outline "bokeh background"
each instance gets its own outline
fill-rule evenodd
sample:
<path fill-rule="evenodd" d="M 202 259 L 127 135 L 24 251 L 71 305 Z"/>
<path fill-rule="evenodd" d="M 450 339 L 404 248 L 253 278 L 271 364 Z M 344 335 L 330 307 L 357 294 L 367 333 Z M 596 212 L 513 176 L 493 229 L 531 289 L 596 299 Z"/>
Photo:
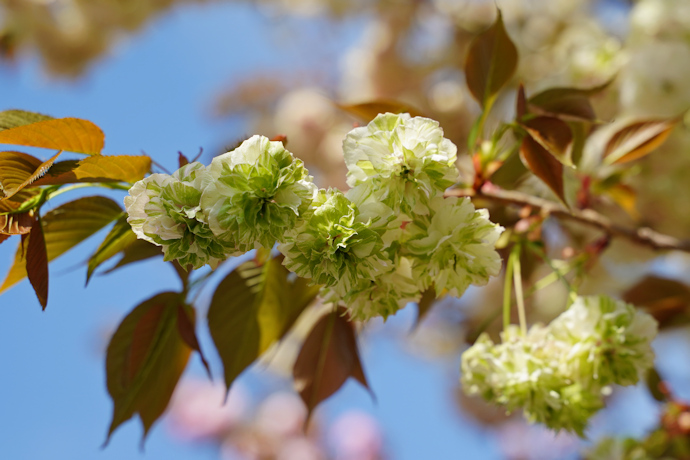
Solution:
<path fill-rule="evenodd" d="M 460 146 L 460 167 L 469 170 L 468 158 L 462 154 L 471 122 L 480 110 L 464 87 L 463 57 L 472 36 L 490 25 L 496 14 L 493 0 L 264 0 L 259 2 L 134 0 L 3 0 L 0 4 L 0 109 L 14 108 L 91 120 L 105 131 L 107 154 L 149 154 L 161 170 L 175 170 L 178 151 L 207 163 L 251 134 L 288 135 L 288 149 L 305 160 L 320 186 L 344 186 L 345 172 L 340 145 L 356 120 L 335 105 L 386 99 L 401 101 L 440 121 L 448 136 Z M 51 265 L 50 304 L 43 313 L 26 280 L 0 296 L 0 458 L 5 459 L 302 459 L 572 459 L 591 442 L 529 426 L 462 395 L 458 386 L 460 354 L 473 330 L 501 302 L 496 286 L 469 291 L 461 300 L 442 300 L 416 329 L 416 308 L 412 304 L 387 321 L 365 324 L 360 339 L 363 361 L 374 396 L 352 381 L 317 410 L 313 427 L 306 434 L 301 431 L 305 410 L 289 384 L 289 362 L 296 349 L 290 341 L 237 380 L 224 406 L 220 363 L 202 323 L 199 337 L 214 370 L 214 382 L 208 381 L 198 360 L 193 358 L 164 419 L 157 424 L 141 450 L 139 422 L 128 422 L 102 450 L 112 407 L 105 388 L 104 353 L 109 336 L 126 312 L 154 293 L 178 286 L 173 270 L 159 260 L 148 260 L 94 279 L 85 287 L 85 261 L 104 235 L 100 233 Z M 596 86 L 617 77 L 609 90 L 595 102 L 601 114 L 675 116 L 690 107 L 690 4 L 683 0 L 550 0 L 496 0 L 522 58 L 516 78 L 531 92 L 555 85 Z M 664 149 L 665 161 L 642 163 L 628 178 L 641 191 L 632 211 L 622 217 L 681 237 L 690 234 L 689 187 L 683 185 L 690 158 L 682 148 L 690 145 L 687 128 L 677 130 Z M 690 282 L 688 257 L 657 254 L 617 242 L 598 263 L 583 290 L 615 294 L 650 272 Z M 658 408 L 643 386 L 617 391 L 591 425 L 590 440 L 609 435 L 641 436 L 657 424 Z M 686 330 L 676 327 L 657 339 L 658 367 L 680 397 L 690 398 L 690 367 L 682 362 L 690 350 Z M 548 319 L 563 309 L 565 292 L 556 287 L 532 302 L 532 319 Z M 16 248 L 12 242 L 0 245 L 1 266 L 8 268 Z M 498 100 L 499 114 L 510 115 L 514 95 Z M 213 290 L 202 290 L 195 304 L 203 311 Z"/>

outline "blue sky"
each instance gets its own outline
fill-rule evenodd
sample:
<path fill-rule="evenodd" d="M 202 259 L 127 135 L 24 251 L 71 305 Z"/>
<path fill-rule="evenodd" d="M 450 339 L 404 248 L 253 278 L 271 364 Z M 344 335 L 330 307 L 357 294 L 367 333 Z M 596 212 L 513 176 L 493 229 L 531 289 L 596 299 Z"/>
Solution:
<path fill-rule="evenodd" d="M 59 116 L 72 116 L 92 120 L 106 132 L 106 154 L 137 154 L 144 151 L 169 169 L 175 168 L 178 149 L 192 156 L 201 148 L 208 152 L 247 132 L 241 121 L 218 121 L 209 116 L 214 96 L 229 83 L 260 70 L 273 69 L 278 72 L 313 63 L 318 58 L 304 51 L 315 38 L 335 53 L 356 39 L 364 22 L 355 20 L 333 26 L 301 20 L 267 19 L 246 5 L 213 5 L 179 8 L 163 16 L 121 44 L 76 82 L 67 82 L 46 77 L 35 57 L 22 58 L 13 68 L 1 67 L 2 109 L 18 108 Z M 169 438 L 162 424 L 154 427 L 143 454 L 139 449 L 140 425 L 131 421 L 118 430 L 106 450 L 100 450 L 111 414 L 111 405 L 104 386 L 104 346 L 108 333 L 132 307 L 157 292 L 178 287 L 171 269 L 159 262 L 144 262 L 104 277 L 97 276 L 84 289 L 85 267 L 79 266 L 95 248 L 102 233 L 52 264 L 48 310 L 42 312 L 26 280 L 0 296 L 0 342 L 5 350 L 0 385 L 0 458 L 15 460 L 69 460 L 141 458 L 152 459 L 212 459 L 218 456 L 212 447 L 182 444 Z M 458 360 L 432 364 L 405 354 L 392 338 L 372 338 L 365 351 L 365 365 L 378 401 L 374 406 L 366 392 L 351 382 L 325 406 L 330 416 L 356 406 L 372 413 L 381 421 L 392 459 L 455 458 L 458 452 L 474 452 L 472 459 L 494 459 L 500 456 L 481 432 L 461 420 L 449 402 Z M 1 267 L 9 267 L 16 246 L 11 240 L 0 246 Z M 257 374 L 243 377 L 249 387 L 260 393 L 268 387 Z M 202 339 L 217 377 L 220 372 L 217 356 L 208 347 L 208 334 L 202 329 Z M 195 359 L 187 372 L 200 373 L 200 366 Z M 404 325 L 413 317 L 410 310 L 398 320 Z M 38 152 L 47 158 L 49 152 Z"/>

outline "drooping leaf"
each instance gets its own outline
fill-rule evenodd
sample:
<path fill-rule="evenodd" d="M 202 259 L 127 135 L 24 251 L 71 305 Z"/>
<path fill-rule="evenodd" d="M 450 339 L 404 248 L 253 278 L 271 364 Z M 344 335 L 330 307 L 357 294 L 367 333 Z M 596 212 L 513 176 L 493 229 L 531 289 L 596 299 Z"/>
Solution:
<path fill-rule="evenodd" d="M 690 323 L 690 286 L 676 280 L 660 277 L 653 275 L 648 275 L 623 293 L 622 297 L 625 301 L 644 308 L 659 322 L 660 327 L 676 326 Z"/>
<path fill-rule="evenodd" d="M 659 147 L 667 138 L 679 120 L 675 119 L 669 120 L 665 119 L 658 120 L 647 120 L 634 122 L 629 124 L 616 132 L 608 142 L 604 152 L 604 156 L 608 163 L 618 164 L 632 161 L 640 158 L 650 153 Z"/>
<path fill-rule="evenodd" d="M 27 187 L 36 181 L 48 171 L 62 151 L 58 151 L 55 155 L 40 164 L 32 174 L 28 177 L 21 183 L 12 189 L 4 188 L 5 200 L 13 196 L 18 192 Z"/>
<path fill-rule="evenodd" d="M 26 271 L 30 282 L 43 309 L 47 307 L 48 291 L 48 258 L 46 248 L 46 243 L 41 223 L 41 219 L 37 219 L 35 223 L 32 225 L 28 240 L 26 247 Z"/>
<path fill-rule="evenodd" d="M 113 416 L 108 432 L 106 444 L 117 427 L 138 413 L 144 427 L 143 440 L 152 426 L 166 409 L 176 385 L 187 364 L 192 349 L 180 335 L 178 324 L 179 319 L 178 310 L 184 308 L 184 300 L 180 293 L 164 292 L 144 301 L 126 316 L 113 335 L 107 348 L 106 365 L 107 387 L 114 404 Z"/>
<path fill-rule="evenodd" d="M 78 199 L 64 204 L 46 213 L 41 220 L 47 253 L 47 260 L 50 262 L 120 216 L 122 211 L 119 205 L 111 199 L 100 196 L 92 196 Z M 1 293 L 27 276 L 25 255 L 20 246 L 16 252 L 14 262 L 0 289 Z"/>
<path fill-rule="evenodd" d="M 418 303 L 418 314 L 415 323 L 415 328 L 418 326 L 431 309 L 436 300 L 436 292 L 433 286 L 423 292 L 421 298 Z"/>
<path fill-rule="evenodd" d="M 31 231 L 31 229 L 35 222 L 35 218 L 28 211 L 23 213 L 7 214 L 0 215 L 0 234 L 8 235 L 27 234 Z"/>
<path fill-rule="evenodd" d="M 88 283 L 96 268 L 106 261 L 123 251 L 127 247 L 137 240 L 136 234 L 132 230 L 130 225 L 127 221 L 127 213 L 122 213 L 108 234 L 88 260 L 87 276 L 86 283 Z"/>
<path fill-rule="evenodd" d="M 122 251 L 123 256 L 114 266 L 104 272 L 106 274 L 110 273 L 129 264 L 159 256 L 163 257 L 163 253 L 161 247 L 140 239 L 136 239 L 129 244 L 126 245 Z"/>
<path fill-rule="evenodd" d="M 398 101 L 381 99 L 357 104 L 336 104 L 339 108 L 361 120 L 368 123 L 381 113 L 408 113 L 413 117 L 420 116 L 424 116 L 421 111 L 407 104 Z"/>
<path fill-rule="evenodd" d="M 486 108 L 490 101 L 512 77 L 517 67 L 518 59 L 517 49 L 507 33 L 499 9 L 495 23 L 488 29 L 474 38 L 470 45 L 464 69 L 468 88 L 473 96 L 482 107 Z"/>
<path fill-rule="evenodd" d="M 124 182 L 133 183 L 143 178 L 149 172 L 151 165 L 151 158 L 145 155 L 139 156 L 105 156 L 99 155 L 85 158 L 77 162 L 70 160 L 56 164 L 44 177 L 34 183 L 34 185 L 48 185 L 87 182 Z"/>
<path fill-rule="evenodd" d="M 554 117 L 540 116 L 524 121 L 523 126 L 528 132 L 531 137 L 563 164 L 570 166 L 572 163 L 569 157 L 569 149 L 573 140 L 573 136 L 569 126 L 566 122 Z"/>
<path fill-rule="evenodd" d="M 523 139 L 520 149 L 520 154 L 526 166 L 552 190 L 561 201 L 565 204 L 563 177 L 563 165 L 543 147 L 528 134 Z"/>
<path fill-rule="evenodd" d="M 289 271 L 282 266 L 279 259 L 273 258 L 260 268 L 251 261 L 229 274 L 218 286 L 213 296 L 208 312 L 208 323 L 211 336 L 223 362 L 225 382 L 228 390 L 235 378 L 273 344 L 285 335 L 303 310 L 308 306 L 318 293 L 319 286 L 309 286 L 306 280 L 296 277 L 294 280 Z"/>
<path fill-rule="evenodd" d="M 195 329 L 196 321 L 196 311 L 192 306 L 184 304 L 179 304 L 177 311 L 178 316 L 177 323 L 178 331 L 182 339 L 190 348 L 198 353 L 209 378 L 212 378 L 210 367 L 200 347 Z"/>
<path fill-rule="evenodd" d="M 655 367 L 653 367 L 648 370 L 646 377 L 646 384 L 651 396 L 656 400 L 663 403 L 668 402 L 668 393 L 664 391 L 664 384 L 663 380 Z"/>
<path fill-rule="evenodd" d="M 522 83 L 520 83 L 517 93 L 516 102 L 516 118 L 520 122 L 527 112 L 527 103 L 525 91 L 524 87 Z"/>
<path fill-rule="evenodd" d="M 330 313 L 322 317 L 315 325 L 307 337 L 301 349 L 293 368 L 294 387 L 306 405 L 310 414 L 318 404 L 328 398 L 340 388 L 349 377 L 353 377 L 362 384 L 365 388 L 369 388 L 362 366 L 357 345 L 353 324 L 347 318 L 345 311 L 341 309 Z"/>
<path fill-rule="evenodd" d="M 63 118 L 57 119 L 43 115 L 22 111 L 13 110 L 0 113 L 0 144 L 21 145 L 67 151 L 92 155 L 99 155 L 104 145 L 104 134 L 96 125 L 89 121 L 76 118 Z"/>

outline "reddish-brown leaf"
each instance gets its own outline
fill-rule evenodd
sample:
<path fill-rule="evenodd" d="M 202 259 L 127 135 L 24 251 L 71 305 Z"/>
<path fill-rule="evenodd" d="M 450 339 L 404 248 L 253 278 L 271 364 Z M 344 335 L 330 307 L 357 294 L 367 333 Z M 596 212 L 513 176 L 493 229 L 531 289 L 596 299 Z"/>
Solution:
<path fill-rule="evenodd" d="M 436 292 L 434 286 L 432 286 L 423 292 L 421 298 L 418 303 L 418 314 L 415 323 L 414 327 L 416 328 L 421 322 L 425 317 L 431 309 L 435 302 L 437 297 Z"/>
<path fill-rule="evenodd" d="M 31 226 L 26 251 L 26 271 L 30 282 L 43 309 L 47 307 L 48 291 L 48 259 L 45 240 L 40 218 Z"/>
<path fill-rule="evenodd" d="M 617 164 L 629 162 L 640 158 L 650 153 L 663 144 L 679 120 L 675 119 L 670 120 L 664 119 L 658 120 L 646 120 L 631 123 L 616 132 L 608 142 L 604 152 L 604 157 L 610 163 Z"/>
<path fill-rule="evenodd" d="M 26 234 L 30 232 L 35 220 L 29 211 L 24 213 L 6 214 L 0 215 L 0 234 L 9 235 Z"/>
<path fill-rule="evenodd" d="M 356 104 L 336 104 L 339 108 L 352 115 L 368 123 L 381 113 L 408 113 L 412 116 L 424 116 L 422 112 L 408 104 L 397 101 L 381 99 L 373 101 Z"/>
<path fill-rule="evenodd" d="M 464 67 L 467 85 L 471 93 L 480 105 L 485 108 L 489 102 L 512 77 L 517 67 L 518 59 L 517 49 L 507 33 L 499 9 L 495 23 L 488 29 L 474 38 L 470 46 Z"/>
<path fill-rule="evenodd" d="M 179 333 L 178 320 L 178 308 L 185 303 L 180 293 L 164 292 L 145 301 L 136 307 L 120 324 L 109 342 L 106 359 L 107 387 L 114 404 L 113 416 L 106 443 L 116 428 L 138 413 L 144 427 L 144 439 L 154 423 L 166 409 L 176 385 L 187 364 L 191 350 Z"/>
<path fill-rule="evenodd" d="M 349 377 L 353 377 L 369 390 L 369 387 L 362 368 L 353 325 L 346 317 L 343 309 L 326 315 L 318 321 L 304 342 L 293 369 L 294 384 L 296 389 L 307 406 L 310 414 L 318 404 L 329 397 L 339 389 Z"/>
<path fill-rule="evenodd" d="M 527 112 L 527 103 L 526 96 L 523 84 L 521 82 L 517 90 L 516 106 L 516 117 L 519 122 Z"/>
<path fill-rule="evenodd" d="M 43 163 L 40 159 L 22 152 L 8 151 L 4 151 L 0 153 L 0 182 L 3 192 L 10 191 L 16 189 L 32 175 L 39 167 Z"/>
<path fill-rule="evenodd" d="M 185 304 L 179 304 L 177 312 L 178 316 L 177 321 L 178 331 L 182 339 L 190 348 L 198 353 L 209 378 L 212 378 L 210 367 L 202 351 L 195 331 L 196 317 L 196 312 L 193 307 Z"/>
<path fill-rule="evenodd" d="M 565 87 L 551 88 L 543 91 L 529 98 L 527 106 L 530 112 L 558 117 L 566 121 L 583 121 L 592 122 L 596 120 L 596 116 L 593 109 L 590 101 L 590 97 L 599 93 L 608 87 L 613 80 L 611 80 L 599 86 L 590 88 L 571 88 Z"/>
<path fill-rule="evenodd" d="M 648 275 L 626 291 L 622 296 L 625 301 L 646 308 L 649 313 L 656 318 L 661 327 L 684 324 L 690 321 L 690 286 L 675 280 L 652 275 Z"/>
<path fill-rule="evenodd" d="M 523 139 L 520 150 L 520 155 L 528 169 L 543 181 L 556 195 L 565 205 L 563 177 L 563 165 L 543 147 L 528 134 Z"/>
<path fill-rule="evenodd" d="M 538 116 L 523 123 L 523 127 L 527 130 L 530 136 L 562 163 L 567 165 L 571 164 L 569 156 L 569 149 L 573 140 L 573 136 L 570 127 L 566 122 L 554 117 L 542 116 Z"/>

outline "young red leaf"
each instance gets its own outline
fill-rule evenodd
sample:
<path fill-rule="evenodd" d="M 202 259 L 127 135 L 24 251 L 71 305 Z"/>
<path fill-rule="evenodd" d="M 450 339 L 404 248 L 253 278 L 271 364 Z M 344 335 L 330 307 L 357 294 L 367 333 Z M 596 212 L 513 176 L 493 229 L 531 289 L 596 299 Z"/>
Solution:
<path fill-rule="evenodd" d="M 64 118 L 58 119 L 28 112 L 12 110 L 0 113 L 0 144 L 7 144 L 46 148 L 95 155 L 100 154 L 104 144 L 104 134 L 96 125 L 89 121 L 75 118 Z"/>
<path fill-rule="evenodd" d="M 616 132 L 609 141 L 605 149 L 604 156 L 609 163 L 617 164 L 629 162 L 640 158 L 650 153 L 663 144 L 677 123 L 677 119 L 668 120 L 664 119 L 658 120 L 647 120 L 631 123 Z"/>
<path fill-rule="evenodd" d="M 181 168 L 186 165 L 190 163 L 189 159 L 180 151 L 178 153 L 178 160 L 179 168 Z"/>
<path fill-rule="evenodd" d="M 412 116 L 424 116 L 421 111 L 407 104 L 397 101 L 383 99 L 357 104 L 336 104 L 339 108 L 352 115 L 362 120 L 367 123 L 374 119 L 378 115 L 382 113 L 408 113 Z"/>
<path fill-rule="evenodd" d="M 192 349 L 188 345 L 179 333 L 179 322 L 178 309 L 185 303 L 180 293 L 164 292 L 145 301 L 136 307 L 120 324 L 109 342 L 106 359 L 107 388 L 114 404 L 113 416 L 108 432 L 106 444 L 117 427 L 138 413 L 144 427 L 143 440 L 154 423 L 166 409 L 176 385 L 187 364 Z"/>
<path fill-rule="evenodd" d="M 32 226 L 29 235 L 26 250 L 26 271 L 30 282 L 43 309 L 47 307 L 48 291 L 48 259 L 41 219 L 37 219 Z"/>
<path fill-rule="evenodd" d="M 307 337 L 301 349 L 293 368 L 294 385 L 308 409 L 310 415 L 317 405 L 337 391 L 349 377 L 353 377 L 361 383 L 365 388 L 369 389 L 362 367 L 353 325 L 347 318 L 343 309 L 323 316 L 315 325 Z"/>
<path fill-rule="evenodd" d="M 517 49 L 507 33 L 499 9 L 495 23 L 488 29 L 474 38 L 470 46 L 465 64 L 465 72 L 467 85 L 472 95 L 484 109 L 490 101 L 512 77 L 517 67 L 518 59 Z"/>
<path fill-rule="evenodd" d="M 561 201 L 565 204 L 563 176 L 563 165 L 557 160 L 543 147 L 528 134 L 523 139 L 520 149 L 520 155 L 528 169 L 534 173 L 539 178 L 552 190 Z"/>
<path fill-rule="evenodd" d="M 527 112 L 527 105 L 526 96 L 523 84 L 521 82 L 517 90 L 516 106 L 516 117 L 519 122 Z"/>
<path fill-rule="evenodd" d="M 590 101 L 590 97 L 602 91 L 608 87 L 612 81 L 611 80 L 601 85 L 591 88 L 571 88 L 563 87 L 547 89 L 529 98 L 528 103 L 528 109 L 533 113 L 557 117 L 566 121 L 581 121 L 592 122 L 596 120 L 596 116 L 593 109 Z"/>
<path fill-rule="evenodd" d="M 523 123 L 523 127 L 527 130 L 530 136 L 557 159 L 562 163 L 570 166 L 569 149 L 573 140 L 573 136 L 570 127 L 566 122 L 554 117 L 542 116 L 538 116 Z"/>
<path fill-rule="evenodd" d="M 251 262 L 229 274 L 218 286 L 213 296 L 207 315 L 209 331 L 223 363 L 225 383 L 229 389 L 235 378 L 273 344 L 284 336 L 304 309 L 309 305 L 319 291 L 319 286 L 309 286 L 306 280 L 300 278 L 290 281 L 290 272 L 281 265 L 279 260 L 274 258 L 270 260 L 261 267 Z"/>
<path fill-rule="evenodd" d="M 421 298 L 418 303 L 418 314 L 415 323 L 414 328 L 416 328 L 421 322 L 431 309 L 434 304 L 436 300 L 436 292 L 433 286 L 423 292 Z"/>

